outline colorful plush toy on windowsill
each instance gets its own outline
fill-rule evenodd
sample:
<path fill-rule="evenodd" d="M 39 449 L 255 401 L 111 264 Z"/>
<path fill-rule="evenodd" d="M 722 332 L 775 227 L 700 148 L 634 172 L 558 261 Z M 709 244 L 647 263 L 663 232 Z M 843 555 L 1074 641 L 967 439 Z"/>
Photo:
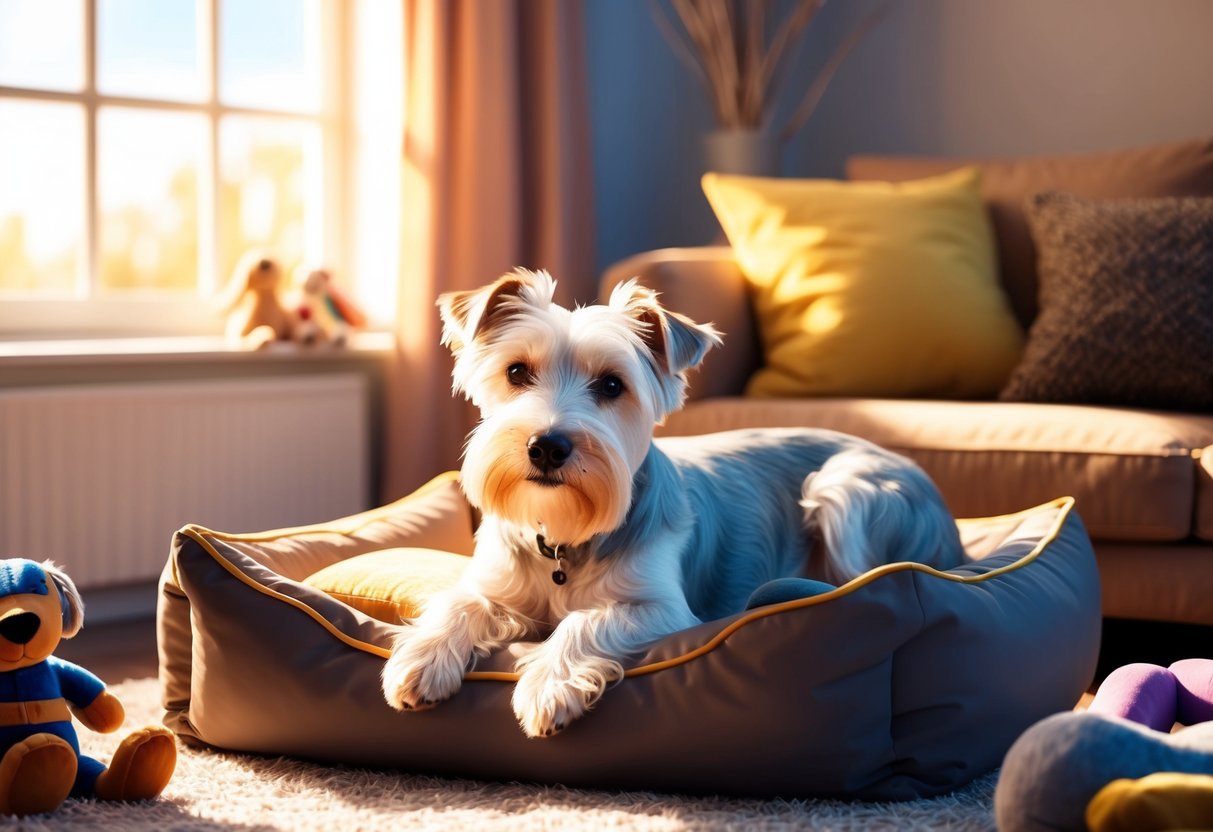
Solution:
<path fill-rule="evenodd" d="M 348 294 L 339 287 L 328 269 L 313 269 L 301 268 L 297 276 L 298 298 L 296 303 L 299 313 L 305 315 L 306 319 L 314 322 L 318 340 L 330 342 L 337 346 L 343 346 L 347 341 L 350 331 L 364 326 L 367 320 L 365 315 Z"/>
<path fill-rule="evenodd" d="M 1087 711 L 1059 714 L 1041 721 L 1024 733 L 1007 753 L 996 792 L 995 807 L 1000 831 L 1009 832 L 1032 830 L 1091 830 L 1095 832 L 1147 832 L 1166 829 L 1213 830 L 1213 659 L 1196 658 L 1179 661 L 1166 668 L 1149 664 L 1130 664 L 1113 671 L 1101 685 Z M 1175 723 L 1188 727 L 1171 732 Z"/>
<path fill-rule="evenodd" d="M 74 583 L 52 563 L 17 558 L 0 560 L 0 814 L 20 816 L 52 811 L 69 797 L 93 797 L 103 800 L 142 800 L 157 797 L 171 779 L 177 757 L 175 738 L 165 727 L 148 727 L 132 733 L 120 743 L 109 766 L 81 754 L 71 715 L 95 732 L 110 733 L 122 727 L 125 710 L 100 679 L 83 668 L 52 655 L 62 638 L 74 636 L 82 625 L 83 605 Z"/>

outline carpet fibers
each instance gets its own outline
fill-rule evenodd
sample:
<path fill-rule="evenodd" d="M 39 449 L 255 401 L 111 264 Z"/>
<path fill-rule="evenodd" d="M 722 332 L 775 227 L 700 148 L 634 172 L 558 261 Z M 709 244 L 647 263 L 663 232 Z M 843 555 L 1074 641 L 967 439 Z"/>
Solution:
<path fill-rule="evenodd" d="M 992 799 L 997 775 L 989 774 L 950 796 L 904 803 L 850 803 L 832 800 L 759 800 L 673 796 L 647 792 L 613 792 L 436 778 L 399 772 L 327 766 L 283 758 L 269 758 L 182 748 L 175 776 L 160 800 L 139 804 L 112 804 L 71 800 L 53 814 L 21 819 L 0 819 L 0 827 L 27 830 L 116 829 L 127 830 L 314 830 L 445 829 L 504 830 L 584 829 L 697 830 L 928 830 L 993 830 Z M 127 730 L 158 721 L 158 682 L 142 678 L 111 686 L 128 710 Z M 98 735 L 80 728 L 83 752 L 107 761 L 119 739 L 114 735 Z"/>

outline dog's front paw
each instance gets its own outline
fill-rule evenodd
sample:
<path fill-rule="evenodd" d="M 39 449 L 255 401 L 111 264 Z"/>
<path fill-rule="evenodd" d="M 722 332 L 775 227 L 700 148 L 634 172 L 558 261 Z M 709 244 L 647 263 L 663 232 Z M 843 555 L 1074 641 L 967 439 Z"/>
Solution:
<path fill-rule="evenodd" d="M 512 700 L 513 710 L 525 734 L 529 737 L 550 737 L 558 734 L 583 715 L 596 703 L 609 683 L 621 675 L 622 669 L 617 663 L 604 660 L 570 668 L 561 674 L 556 668 L 568 666 L 562 663 L 551 664 L 541 653 L 525 664 L 522 674 L 515 688 Z"/>
<path fill-rule="evenodd" d="M 562 681 L 540 673 L 528 672 L 523 674 L 516 686 L 512 700 L 513 710 L 525 734 L 529 737 L 550 737 L 562 731 L 575 719 L 581 716 L 589 707 L 586 693 L 575 688 L 566 680 Z"/>
<path fill-rule="evenodd" d="M 382 688 L 387 703 L 395 709 L 405 711 L 426 709 L 454 695 L 461 685 L 466 661 L 460 662 L 454 651 L 437 643 L 436 639 L 424 637 L 420 633 L 398 639 L 382 673 Z"/>

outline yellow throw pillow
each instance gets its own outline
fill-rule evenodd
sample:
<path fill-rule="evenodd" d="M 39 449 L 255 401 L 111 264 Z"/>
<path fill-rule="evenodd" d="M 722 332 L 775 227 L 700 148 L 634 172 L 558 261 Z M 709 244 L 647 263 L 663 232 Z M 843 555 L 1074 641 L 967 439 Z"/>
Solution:
<path fill-rule="evenodd" d="M 905 183 L 763 178 L 705 174 L 702 185 L 748 280 L 764 349 L 765 364 L 750 380 L 746 393 L 755 396 L 990 397 L 999 391 L 1019 359 L 1025 338 L 997 278 L 994 236 L 981 199 L 978 169 L 967 168 L 939 176 Z"/>
<path fill-rule="evenodd" d="M 303 582 L 377 619 L 393 623 L 417 616 L 426 601 L 435 594 L 454 585 L 459 579 L 470 560 L 468 556 L 426 548 L 394 548 L 369 553 L 338 562 L 309 576 Z"/>

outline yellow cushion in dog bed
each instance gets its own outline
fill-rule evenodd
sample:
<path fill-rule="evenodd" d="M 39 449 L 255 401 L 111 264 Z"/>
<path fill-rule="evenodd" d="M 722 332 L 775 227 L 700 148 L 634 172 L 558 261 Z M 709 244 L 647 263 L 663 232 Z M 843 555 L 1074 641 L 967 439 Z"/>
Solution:
<path fill-rule="evenodd" d="M 425 548 L 393 548 L 369 553 L 335 563 L 307 577 L 302 583 L 317 589 L 379 620 L 394 623 L 417 616 L 425 602 L 433 595 L 454 585 L 470 561 L 466 555 Z"/>

